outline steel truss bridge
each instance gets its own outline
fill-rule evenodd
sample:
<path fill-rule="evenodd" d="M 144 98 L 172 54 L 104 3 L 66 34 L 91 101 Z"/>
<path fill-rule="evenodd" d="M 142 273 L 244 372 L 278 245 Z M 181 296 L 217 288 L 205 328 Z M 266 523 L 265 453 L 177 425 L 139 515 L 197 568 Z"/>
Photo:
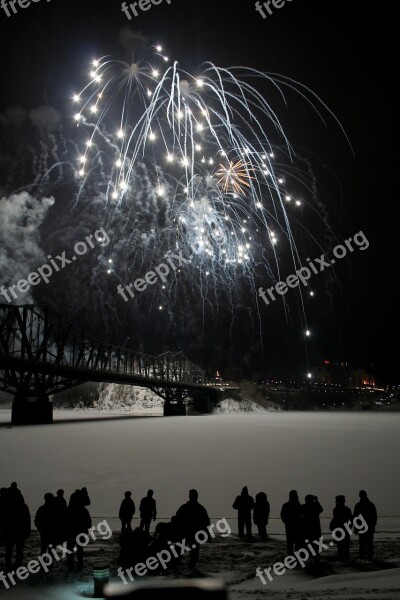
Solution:
<path fill-rule="evenodd" d="M 147 387 L 164 399 L 164 414 L 184 414 L 184 400 L 189 396 L 197 393 L 198 397 L 209 395 L 211 387 L 205 386 L 205 372 L 186 358 L 182 352 L 167 352 L 158 356 L 151 356 L 124 348 L 116 347 L 100 341 L 71 325 L 63 323 L 61 316 L 51 312 L 47 306 L 26 305 L 22 306 L 0 304 L 0 390 L 14 395 L 12 422 L 16 424 L 52 422 L 52 405 L 48 396 L 88 381 L 116 383 Z"/>

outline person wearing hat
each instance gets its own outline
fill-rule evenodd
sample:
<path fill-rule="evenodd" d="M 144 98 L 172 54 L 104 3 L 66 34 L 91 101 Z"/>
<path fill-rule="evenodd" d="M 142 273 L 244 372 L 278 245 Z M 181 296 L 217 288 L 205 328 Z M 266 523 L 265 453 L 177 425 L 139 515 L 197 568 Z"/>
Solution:
<path fill-rule="evenodd" d="M 359 554 L 361 560 L 367 557 L 368 560 L 373 560 L 374 554 L 374 536 L 377 520 L 377 511 L 375 506 L 372 501 L 369 500 L 367 493 L 364 489 L 359 492 L 359 502 L 355 505 L 353 517 L 362 516 L 368 527 L 367 531 L 364 533 L 359 533 Z"/>

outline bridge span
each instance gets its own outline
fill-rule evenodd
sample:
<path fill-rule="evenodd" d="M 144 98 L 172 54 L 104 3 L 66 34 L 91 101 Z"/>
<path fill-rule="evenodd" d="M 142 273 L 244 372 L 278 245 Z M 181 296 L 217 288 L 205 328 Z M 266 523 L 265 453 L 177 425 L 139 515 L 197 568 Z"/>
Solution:
<path fill-rule="evenodd" d="M 0 304 L 0 390 L 13 395 L 12 424 L 53 423 L 53 406 L 49 396 L 88 381 L 116 383 L 145 387 L 150 389 L 164 399 L 164 415 L 185 414 L 185 398 L 192 396 L 201 409 L 217 398 L 217 390 L 205 384 L 205 372 L 185 357 L 182 352 L 167 352 L 157 356 L 152 356 L 128 349 L 114 346 L 98 340 L 72 325 L 64 323 L 61 316 L 49 310 L 48 306 L 25 305 L 21 306 Z"/>

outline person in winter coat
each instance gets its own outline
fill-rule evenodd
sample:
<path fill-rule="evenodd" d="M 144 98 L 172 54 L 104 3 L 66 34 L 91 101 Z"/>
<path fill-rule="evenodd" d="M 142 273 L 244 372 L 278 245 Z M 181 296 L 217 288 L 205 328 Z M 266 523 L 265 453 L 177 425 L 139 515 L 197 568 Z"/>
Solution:
<path fill-rule="evenodd" d="M 291 490 L 289 494 L 289 501 L 283 504 L 280 515 L 285 527 L 287 546 L 287 555 L 292 555 L 294 550 L 299 550 L 302 545 L 302 509 L 299 500 L 297 490 Z"/>
<path fill-rule="evenodd" d="M 83 490 L 77 489 L 71 494 L 70 499 L 68 505 L 68 509 L 77 505 L 81 505 L 83 504 L 82 491 Z"/>
<path fill-rule="evenodd" d="M 56 509 L 60 511 L 65 510 L 63 511 L 67 510 L 67 503 L 64 496 L 64 491 L 63 489 L 59 489 L 58 491 L 57 489 L 56 495 L 54 498 L 54 503 L 56 507 Z"/>
<path fill-rule="evenodd" d="M 21 491 L 18 487 L 17 483 L 13 481 L 8 489 L 8 496 L 10 500 L 11 500 L 18 497 L 24 501 L 24 498 Z"/>
<path fill-rule="evenodd" d="M 81 491 L 82 497 L 82 501 L 84 506 L 90 506 L 91 502 L 90 498 L 88 494 L 88 491 L 86 487 L 84 487 L 79 491 Z"/>
<path fill-rule="evenodd" d="M 177 530 L 182 537 L 180 538 L 186 540 L 186 544 L 191 548 L 190 553 L 189 568 L 195 569 L 199 558 L 200 546 L 198 539 L 199 532 L 208 539 L 209 530 L 207 529 L 210 524 L 210 520 L 206 509 L 198 501 L 198 491 L 192 488 L 189 492 L 189 501 L 182 505 L 178 510 L 176 514 L 176 524 Z"/>
<path fill-rule="evenodd" d="M 7 501 L 7 488 L 4 487 L 0 489 L 0 544 L 4 544 L 4 533 L 5 517 Z"/>
<path fill-rule="evenodd" d="M 264 541 L 267 539 L 267 532 L 266 528 L 268 523 L 270 511 L 270 505 L 268 501 L 267 496 L 264 492 L 259 492 L 255 498 L 255 503 L 253 513 L 253 519 L 254 523 L 257 527 L 260 538 Z"/>
<path fill-rule="evenodd" d="M 82 493 L 76 495 L 72 503 L 70 502 L 68 509 L 68 532 L 67 547 L 71 552 L 67 557 L 68 570 L 72 572 L 74 565 L 74 555 L 76 552 L 77 560 L 77 570 L 80 571 L 83 569 L 83 562 L 84 552 L 83 548 L 85 540 L 83 536 L 85 533 L 87 537 L 88 531 L 92 525 L 92 521 L 89 513 L 84 504 L 85 499 Z"/>
<path fill-rule="evenodd" d="M 337 547 L 337 558 L 342 561 L 348 561 L 350 554 L 350 532 L 343 526 L 347 523 L 349 528 L 352 523 L 352 513 L 350 508 L 346 506 L 345 502 L 346 502 L 344 495 L 339 495 L 335 497 L 336 504 L 333 510 L 333 517 L 330 523 L 330 531 L 335 532 L 336 529 L 340 530 L 336 534 L 334 533 L 333 537 L 339 537 L 336 541 Z"/>
<path fill-rule="evenodd" d="M 141 521 L 140 524 L 140 529 L 141 529 L 148 533 L 149 532 L 151 520 L 155 521 L 157 513 L 156 506 L 156 502 L 152 495 L 154 494 L 153 490 L 148 490 L 146 497 L 142 498 L 139 508 Z"/>
<path fill-rule="evenodd" d="M 315 560 L 319 561 L 318 545 L 314 543 L 319 541 L 322 533 L 320 519 L 320 514 L 324 511 L 316 496 L 309 494 L 305 498 L 305 502 L 302 506 L 302 534 L 305 544 L 310 543 L 314 545 L 314 550 L 316 554 Z"/>
<path fill-rule="evenodd" d="M 22 494 L 8 491 L 5 501 L 4 512 L 4 536 L 6 544 L 6 551 L 5 556 L 6 570 L 10 572 L 12 565 L 12 556 L 15 545 L 16 551 L 16 559 L 15 568 L 19 568 L 22 564 L 25 544 L 25 540 L 30 537 L 31 531 L 31 524 L 30 513 L 28 507 L 25 503 Z"/>
<path fill-rule="evenodd" d="M 64 497 L 64 490 L 58 489 L 56 495 L 54 499 L 55 523 L 55 543 L 62 545 L 67 539 L 67 534 L 68 512 L 67 503 Z"/>
<path fill-rule="evenodd" d="M 244 486 L 240 495 L 236 497 L 232 508 L 238 511 L 238 533 L 240 538 L 244 538 L 244 529 L 246 529 L 246 535 L 248 539 L 252 539 L 252 533 L 251 512 L 254 507 L 254 501 L 253 497 L 249 495 L 247 486 Z"/>
<path fill-rule="evenodd" d="M 131 497 L 132 493 L 130 491 L 126 491 L 124 497 L 121 504 L 119 511 L 119 517 L 121 521 L 121 531 L 124 531 L 126 529 L 131 529 L 131 524 L 135 510 L 135 506 L 134 502 Z"/>
<path fill-rule="evenodd" d="M 377 520 L 377 511 L 375 506 L 369 499 L 365 490 L 361 490 L 359 494 L 360 501 L 355 506 L 353 515 L 354 519 L 358 516 L 362 516 L 368 528 L 366 532 L 357 534 L 359 535 L 359 555 L 361 559 L 368 558 L 368 560 L 373 560 L 374 552 L 374 536 Z"/>
<path fill-rule="evenodd" d="M 159 522 L 155 528 L 154 537 L 150 544 L 149 551 L 150 555 L 154 556 L 159 552 L 166 550 L 170 553 L 170 543 L 181 542 L 182 540 L 176 524 L 176 516 L 172 516 L 170 522 Z M 181 562 L 182 555 L 178 550 L 178 554 L 172 554 L 169 563 L 168 568 L 175 570 Z M 159 568 L 155 573 L 161 572 L 162 569 L 161 564 Z"/>
<path fill-rule="evenodd" d="M 52 493 L 46 493 L 44 497 L 45 503 L 37 509 L 35 520 L 35 525 L 40 534 L 41 546 L 41 554 L 46 553 L 50 544 L 55 545 L 56 528 L 57 530 L 54 497 Z"/>
<path fill-rule="evenodd" d="M 127 570 L 135 567 L 139 563 L 145 563 L 148 556 L 148 549 L 151 538 L 149 534 L 143 531 L 139 528 L 132 529 L 127 527 L 121 532 L 120 541 L 120 546 L 119 563 L 123 570 Z"/>

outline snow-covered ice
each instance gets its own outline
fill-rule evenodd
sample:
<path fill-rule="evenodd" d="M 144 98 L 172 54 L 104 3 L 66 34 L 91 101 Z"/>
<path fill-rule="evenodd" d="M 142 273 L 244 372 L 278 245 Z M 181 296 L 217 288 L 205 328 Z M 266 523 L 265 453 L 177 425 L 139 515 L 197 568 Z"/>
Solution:
<path fill-rule="evenodd" d="M 306 493 L 317 494 L 324 509 L 323 529 L 326 533 L 336 494 L 343 493 L 353 508 L 360 489 L 365 488 L 377 506 L 379 515 L 378 532 L 380 547 L 377 557 L 398 562 L 400 480 L 398 476 L 400 449 L 400 414 L 375 413 L 257 412 L 181 417 L 110 418 L 104 411 L 55 411 L 57 423 L 52 426 L 0 427 L 1 486 L 17 480 L 33 515 L 42 501 L 43 493 L 63 487 L 68 495 L 77 487 L 87 486 L 92 500 L 90 511 L 95 519 L 107 518 L 114 529 L 118 528 L 117 511 L 125 490 L 131 489 L 136 504 L 150 487 L 154 489 L 160 518 L 170 517 L 186 499 L 189 488 L 196 487 L 212 519 L 226 517 L 236 533 L 235 511 L 231 508 L 234 498 L 246 484 L 252 495 L 261 490 L 268 492 L 272 518 L 269 530 L 275 541 L 266 546 L 259 544 L 245 546 L 235 538 L 230 554 L 230 538 L 224 541 L 220 557 L 205 563 L 207 573 L 218 574 L 231 583 L 231 598 L 319 598 L 363 598 L 362 588 L 371 599 L 400 598 L 400 584 L 399 569 L 369 574 L 339 573 L 314 581 L 302 573 L 281 577 L 276 591 L 268 590 L 253 576 L 255 565 L 268 566 L 285 554 L 279 511 L 291 488 L 297 489 L 302 499 Z M 4 424 L 9 418 L 9 411 L 2 410 L 0 418 Z M 19 585 L 19 598 L 35 598 L 22 595 L 26 586 Z M 298 594 L 287 596 L 292 585 Z M 10 599 L 17 592 L 8 591 Z M 329 587 L 330 595 L 322 594 Z"/>

